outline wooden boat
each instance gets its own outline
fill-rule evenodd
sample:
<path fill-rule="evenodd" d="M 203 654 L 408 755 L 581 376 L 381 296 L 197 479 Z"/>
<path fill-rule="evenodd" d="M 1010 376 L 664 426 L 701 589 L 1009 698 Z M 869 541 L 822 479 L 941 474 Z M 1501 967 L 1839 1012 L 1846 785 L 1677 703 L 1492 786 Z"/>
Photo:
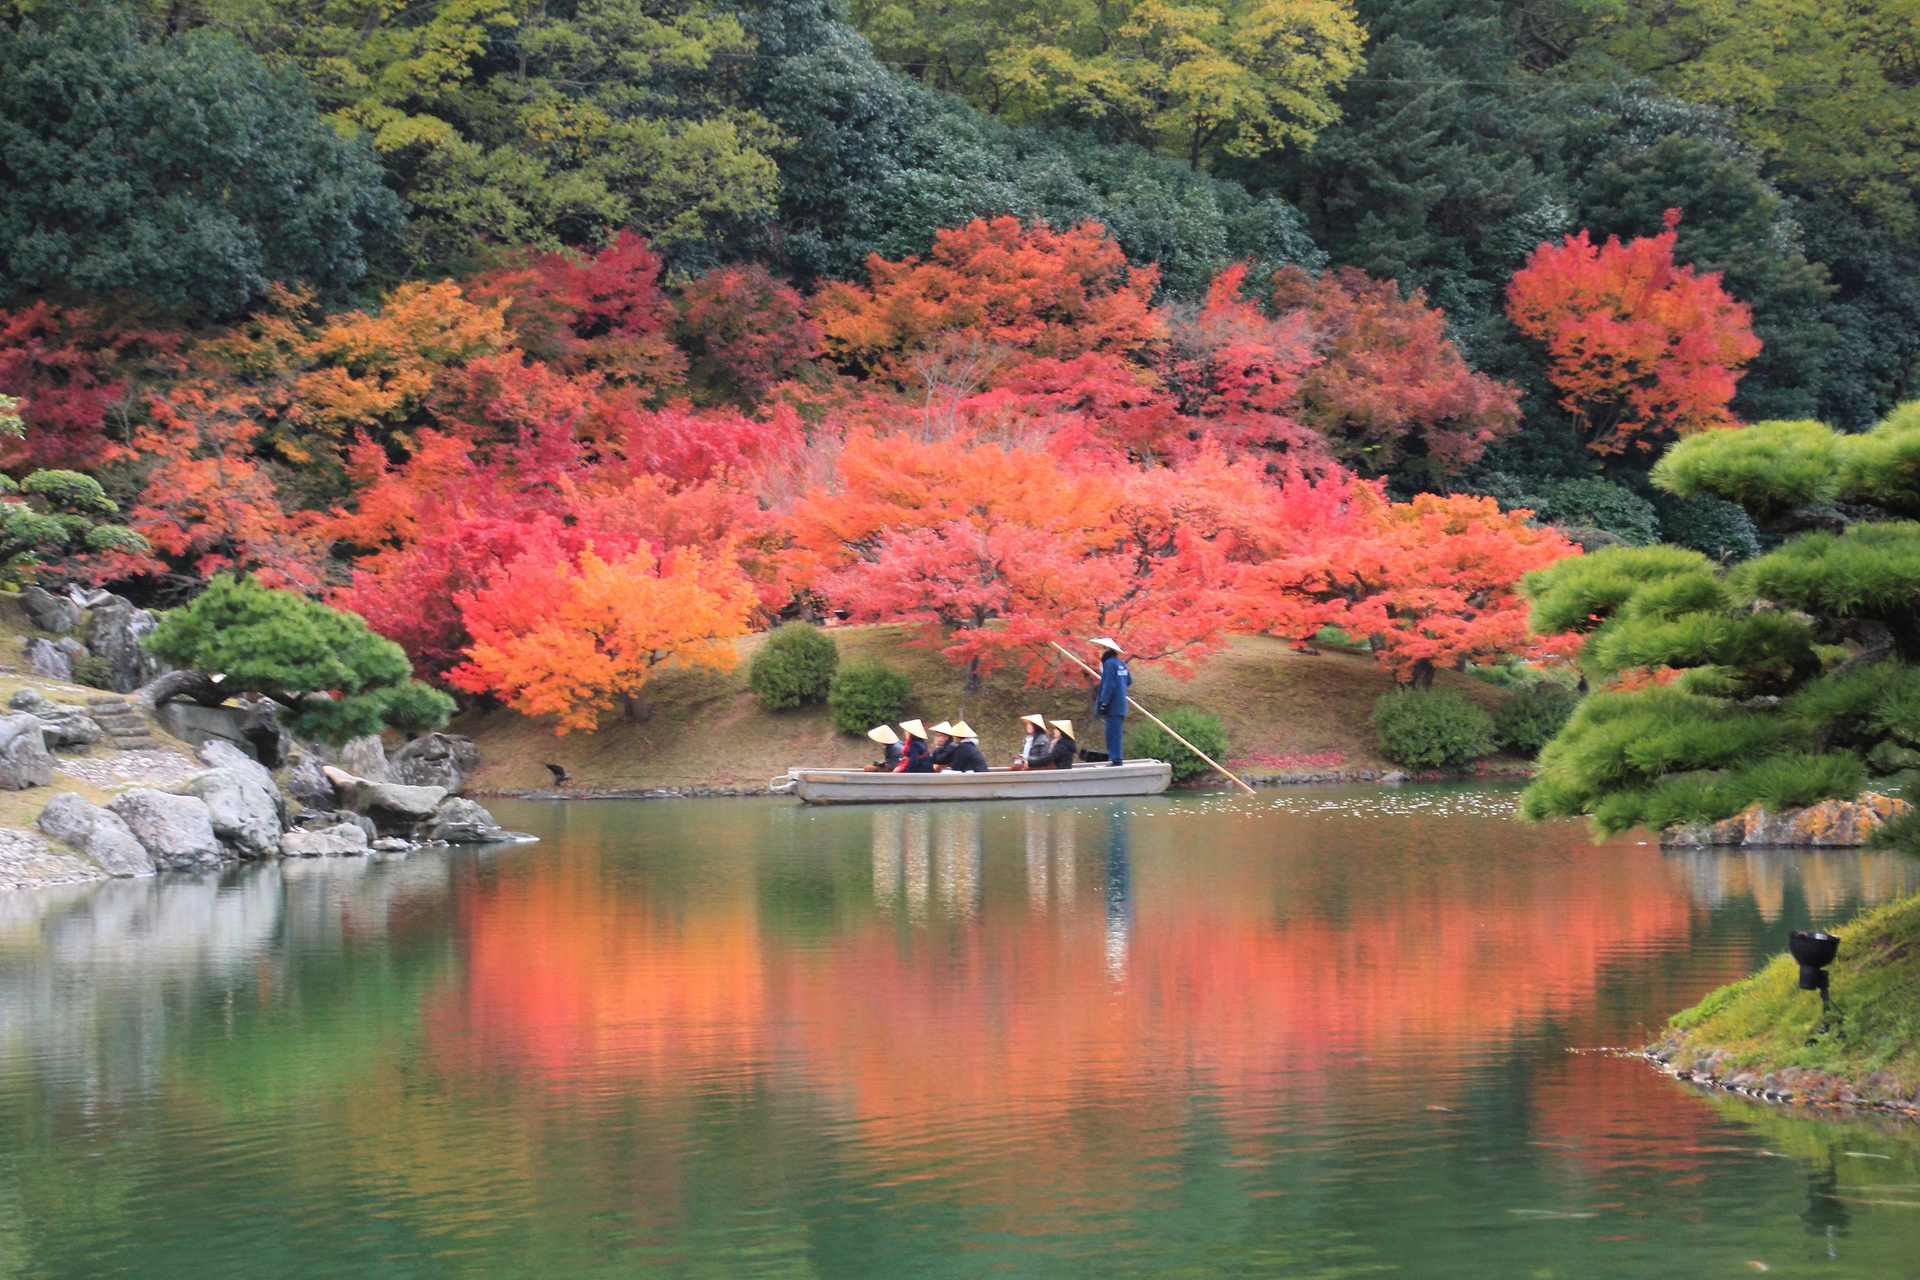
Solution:
<path fill-rule="evenodd" d="M 790 793 L 811 804 L 1002 800 L 1010 799 L 1094 798 L 1155 795 L 1165 791 L 1171 782 L 1171 765 L 1157 760 L 1133 760 L 1120 765 L 1088 764 L 1065 770 L 1005 770 L 906 774 L 867 772 L 855 769 L 795 767 L 769 784 L 776 793 Z"/>

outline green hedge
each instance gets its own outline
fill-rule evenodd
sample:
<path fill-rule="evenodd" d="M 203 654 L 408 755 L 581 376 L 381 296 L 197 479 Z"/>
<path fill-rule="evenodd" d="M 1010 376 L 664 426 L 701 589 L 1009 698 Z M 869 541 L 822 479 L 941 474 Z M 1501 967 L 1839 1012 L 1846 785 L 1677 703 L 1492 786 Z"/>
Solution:
<path fill-rule="evenodd" d="M 907 676 L 877 659 L 864 657 L 840 668 L 832 678 L 827 700 L 837 730 L 850 735 L 862 735 L 875 725 L 896 721 L 905 710 L 911 696 L 911 682 Z"/>
<path fill-rule="evenodd" d="M 1179 743 L 1172 735 L 1141 715 L 1130 727 L 1125 739 L 1125 753 L 1128 758 L 1151 758 L 1163 760 L 1172 765 L 1172 777 L 1175 782 L 1185 781 L 1208 772 L 1211 768 L 1200 757 Z M 1190 706 L 1177 706 L 1163 716 L 1170 727 L 1216 760 L 1224 761 L 1228 748 L 1225 732 L 1218 715 Z"/>
<path fill-rule="evenodd" d="M 1391 761 L 1408 766 L 1443 767 L 1462 765 L 1491 753 L 1495 747 L 1493 719 L 1458 691 L 1399 689 L 1382 696 L 1376 703 L 1371 719 L 1381 752 Z"/>
<path fill-rule="evenodd" d="M 818 627 L 804 622 L 792 622 L 774 629 L 751 659 L 748 686 L 769 711 L 783 711 L 826 700 L 840 660 L 835 640 Z"/>
<path fill-rule="evenodd" d="M 1553 680 L 1540 680 L 1514 689 L 1505 695 L 1494 712 L 1493 721 L 1496 734 L 1503 744 L 1523 754 L 1533 755 L 1557 734 L 1570 716 L 1579 696 L 1571 689 Z"/>

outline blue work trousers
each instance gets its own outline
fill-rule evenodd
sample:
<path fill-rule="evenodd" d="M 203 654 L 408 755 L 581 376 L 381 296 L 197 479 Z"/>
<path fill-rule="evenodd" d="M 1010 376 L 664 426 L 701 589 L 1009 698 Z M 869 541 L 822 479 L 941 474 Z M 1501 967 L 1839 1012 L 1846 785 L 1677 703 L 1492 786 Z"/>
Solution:
<path fill-rule="evenodd" d="M 1125 722 L 1125 715 L 1110 715 L 1103 718 L 1107 753 L 1111 764 L 1117 765 L 1123 762 L 1123 738 Z"/>

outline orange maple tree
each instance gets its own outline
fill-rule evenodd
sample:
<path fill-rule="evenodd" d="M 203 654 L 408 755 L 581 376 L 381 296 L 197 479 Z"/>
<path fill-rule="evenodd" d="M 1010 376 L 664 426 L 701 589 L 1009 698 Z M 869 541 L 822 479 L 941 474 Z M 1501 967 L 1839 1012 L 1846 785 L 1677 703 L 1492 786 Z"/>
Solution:
<path fill-rule="evenodd" d="M 135 436 L 134 447 L 152 463 L 140 498 L 130 513 L 130 525 L 160 552 L 206 576 L 223 571 L 251 571 L 267 586 L 316 588 L 326 547 L 317 513 L 284 510 L 273 479 L 255 452 L 258 404 L 252 397 L 200 384 L 186 384 L 151 402 L 147 422 Z"/>
<path fill-rule="evenodd" d="M 1752 331 L 1750 308 L 1727 295 L 1718 272 L 1700 274 L 1673 261 L 1680 210 L 1668 209 L 1662 234 L 1594 246 L 1586 231 L 1538 246 L 1508 286 L 1507 310 L 1517 329 L 1545 345 L 1549 378 L 1563 393 L 1561 402 L 1576 421 L 1589 448 L 1601 453 L 1650 450 L 1667 434 L 1686 434 L 1735 424 L 1730 408 L 1742 369 L 1762 348 Z"/>
<path fill-rule="evenodd" d="M 1234 468 L 1214 453 L 1191 469 L 1071 468 L 1047 451 L 956 439 L 933 443 L 902 436 L 857 435 L 847 441 L 839 457 L 836 484 L 807 495 L 790 518 L 800 580 L 858 620 L 920 623 L 923 641 L 966 668 L 970 682 L 1010 662 L 1022 663 L 1029 682 L 1051 682 L 1065 672 L 1048 641 L 1111 633 L 1142 661 L 1166 661 L 1178 672 L 1219 645 L 1231 612 L 1224 564 L 1247 539 L 1235 522 L 1250 512 L 1244 498 L 1263 489 L 1257 467 Z"/>
<path fill-rule="evenodd" d="M 671 663 L 729 671 L 738 662 L 732 639 L 745 633 L 757 602 L 751 585 L 727 555 L 706 556 L 690 547 L 659 558 L 643 545 L 605 559 L 590 545 L 571 555 L 556 539 L 537 537 L 534 545 L 503 568 L 486 586 L 454 597 L 471 638 L 468 660 L 448 673 L 452 684 L 469 692 L 494 694 L 525 716 L 553 716 L 556 734 L 595 729 L 601 714 L 624 702 L 629 714 L 642 714 L 641 691 L 659 667 Z"/>
<path fill-rule="evenodd" d="M 1090 351 L 1131 352 L 1160 337 L 1164 328 L 1150 305 L 1159 280 L 1156 267 L 1132 267 L 1106 229 L 1092 222 L 1060 233 L 1041 225 L 1024 229 L 1016 218 L 1002 217 L 936 233 L 928 257 L 889 262 L 875 254 L 868 257 L 869 285 L 835 282 L 824 285 L 812 302 L 828 355 L 849 370 L 890 378 L 906 386 L 925 381 L 916 374 L 913 356 L 961 334 L 987 349 L 1006 351 L 1015 361 L 1036 357 L 1069 359 Z"/>
<path fill-rule="evenodd" d="M 1299 639 L 1328 624 L 1370 640 L 1377 657 L 1400 681 L 1427 688 L 1436 668 L 1519 653 L 1566 654 L 1578 639 L 1531 637 L 1528 627 L 1528 604 L 1516 589 L 1521 574 L 1580 552 L 1556 531 L 1527 524 L 1527 511 L 1502 512 L 1494 499 L 1461 495 L 1418 495 L 1409 503 L 1389 503 L 1376 486 L 1362 483 L 1346 487 L 1341 520 L 1324 522 L 1308 537 L 1285 543 L 1241 576 L 1242 621 Z"/>

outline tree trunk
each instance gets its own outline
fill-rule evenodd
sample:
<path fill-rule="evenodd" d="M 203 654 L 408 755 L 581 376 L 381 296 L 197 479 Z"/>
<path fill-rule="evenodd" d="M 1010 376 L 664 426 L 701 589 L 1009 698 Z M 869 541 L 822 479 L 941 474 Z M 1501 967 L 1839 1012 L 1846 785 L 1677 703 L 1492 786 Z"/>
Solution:
<path fill-rule="evenodd" d="M 1431 689 L 1436 671 L 1432 660 L 1423 658 L 1416 661 L 1413 665 L 1409 683 L 1412 688 L 1423 691 Z"/>
<path fill-rule="evenodd" d="M 135 700 L 144 707 L 151 709 L 180 698 L 186 698 L 205 706 L 218 707 L 226 701 L 230 692 L 223 684 L 213 681 L 207 673 L 189 669 L 166 672 L 135 692 Z"/>
<path fill-rule="evenodd" d="M 969 656 L 966 664 L 964 690 L 968 695 L 975 695 L 980 693 L 982 689 L 982 678 L 980 673 L 978 655 Z"/>
<path fill-rule="evenodd" d="M 636 692 L 624 696 L 623 718 L 633 722 L 643 723 L 651 719 L 652 711 L 643 694 Z"/>

